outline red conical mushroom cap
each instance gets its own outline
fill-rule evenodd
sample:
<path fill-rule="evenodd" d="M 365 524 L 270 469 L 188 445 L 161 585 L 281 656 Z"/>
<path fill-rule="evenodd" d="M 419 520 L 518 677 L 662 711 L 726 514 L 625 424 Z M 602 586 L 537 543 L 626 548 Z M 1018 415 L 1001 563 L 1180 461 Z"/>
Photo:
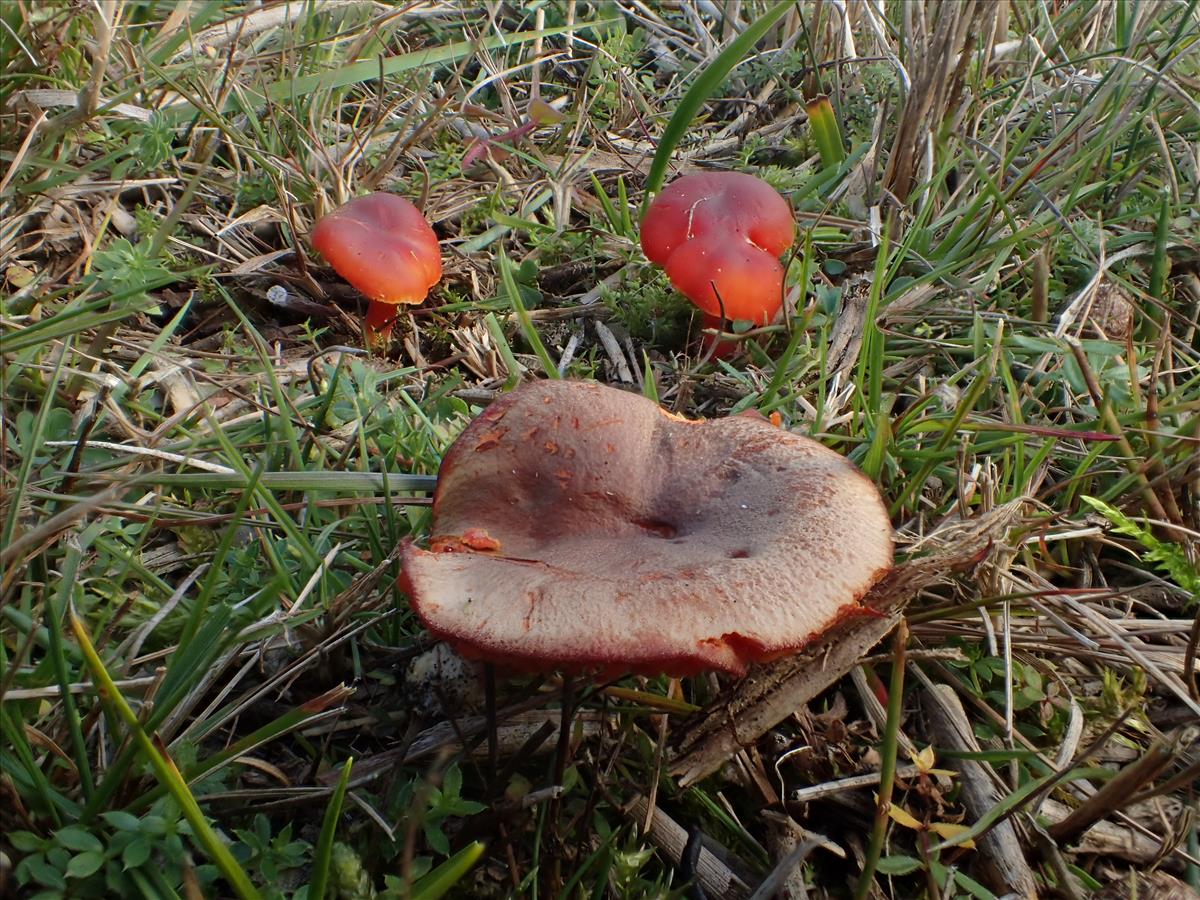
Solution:
<path fill-rule="evenodd" d="M 464 431 L 443 459 L 434 501 L 431 550 L 404 547 L 402 582 L 425 626 L 467 655 L 524 668 L 686 674 L 710 668 L 741 674 L 750 665 L 802 648 L 843 618 L 862 611 L 859 599 L 893 563 L 888 514 L 873 484 L 847 460 L 813 441 L 776 429 L 764 420 L 739 417 L 697 422 L 674 417 L 643 397 L 592 383 L 553 381 L 528 384 L 496 401 Z"/>
<path fill-rule="evenodd" d="M 766 324 L 782 305 L 784 269 L 778 259 L 794 242 L 794 222 L 788 202 L 766 182 L 748 174 L 732 172 L 705 172 L 686 175 L 674 181 L 653 200 L 641 226 L 641 244 L 648 259 L 665 268 L 674 286 L 707 314 Z"/>
<path fill-rule="evenodd" d="M 417 207 L 407 200 L 394 194 L 379 192 L 355 198 L 322 218 L 311 234 L 312 244 L 338 273 L 370 300 L 387 304 L 419 304 L 441 277 L 442 269 L 440 250 L 436 235 Z"/>

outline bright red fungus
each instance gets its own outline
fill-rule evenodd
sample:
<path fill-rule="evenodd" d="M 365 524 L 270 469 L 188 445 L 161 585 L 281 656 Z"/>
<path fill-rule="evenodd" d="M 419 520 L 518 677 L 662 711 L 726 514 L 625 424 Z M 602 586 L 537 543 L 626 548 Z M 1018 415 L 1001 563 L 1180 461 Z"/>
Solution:
<path fill-rule="evenodd" d="M 420 211 L 408 200 L 391 193 L 377 192 L 353 199 L 322 218 L 311 233 L 312 244 L 338 273 L 370 300 L 365 324 L 368 338 L 387 341 L 398 304 L 420 304 L 441 277 L 442 265 L 437 237 Z"/>
<path fill-rule="evenodd" d="M 664 267 L 674 286 L 710 316 L 768 324 L 782 305 L 784 270 L 779 258 L 794 242 L 794 221 L 788 202 L 771 186 L 755 176 L 734 172 L 703 172 L 681 176 L 665 188 L 652 202 L 641 226 L 641 245 L 648 259 Z"/>
<path fill-rule="evenodd" d="M 763 416 L 691 421 L 666 413 L 643 397 L 590 382 L 548 381 L 528 384 L 494 402 L 466 428 L 444 457 L 434 499 L 430 550 L 405 545 L 401 582 L 424 625 L 465 655 L 521 669 L 686 674 L 709 669 L 743 674 L 751 663 L 768 660 L 805 647 L 843 619 L 867 612 L 859 600 L 893 564 L 889 517 L 874 485 L 846 459 L 815 442 L 774 427 Z"/>

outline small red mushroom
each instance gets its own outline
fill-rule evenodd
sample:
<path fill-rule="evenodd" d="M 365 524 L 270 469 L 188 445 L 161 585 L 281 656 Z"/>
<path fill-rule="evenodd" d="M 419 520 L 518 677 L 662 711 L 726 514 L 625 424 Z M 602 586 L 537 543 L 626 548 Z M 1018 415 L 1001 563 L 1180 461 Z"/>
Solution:
<path fill-rule="evenodd" d="M 641 226 L 641 245 L 647 258 L 665 269 L 673 285 L 707 315 L 730 320 L 747 320 L 759 325 L 767 324 L 782 306 L 784 270 L 779 258 L 794 242 L 794 221 L 789 204 L 773 187 L 755 176 L 734 172 L 700 172 L 677 178 L 652 201 Z"/>
<path fill-rule="evenodd" d="M 311 233 L 312 244 L 337 272 L 369 300 L 366 327 L 368 341 L 386 342 L 390 335 L 398 304 L 420 304 L 441 277 L 442 263 L 437 237 L 420 211 L 408 200 L 391 193 L 377 192 L 353 199 L 322 218 Z"/>
<path fill-rule="evenodd" d="M 433 535 L 429 551 L 405 544 L 401 583 L 426 628 L 469 657 L 521 669 L 684 675 L 710 669 L 742 674 L 751 665 L 804 648 L 843 620 L 870 613 L 860 600 L 893 563 L 889 516 L 875 486 L 844 457 L 806 438 L 775 428 L 762 415 L 693 422 L 667 413 L 646 398 L 591 382 L 532 382 L 500 398 L 463 431 L 443 459 L 433 504 Z"/>

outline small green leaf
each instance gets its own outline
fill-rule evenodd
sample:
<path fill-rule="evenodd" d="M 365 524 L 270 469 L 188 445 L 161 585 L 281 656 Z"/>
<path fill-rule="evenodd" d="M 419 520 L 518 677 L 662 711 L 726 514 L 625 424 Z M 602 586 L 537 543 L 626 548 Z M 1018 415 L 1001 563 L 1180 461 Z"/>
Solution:
<path fill-rule="evenodd" d="M 643 395 L 648 399 L 655 403 L 659 403 L 659 397 L 654 372 L 651 361 L 648 354 L 643 349 L 643 362 L 644 366 L 643 383 Z"/>
<path fill-rule="evenodd" d="M 895 855 L 881 858 L 878 862 L 877 870 L 880 874 L 898 876 L 906 875 L 919 870 L 922 866 L 920 860 L 909 856 Z"/>
<path fill-rule="evenodd" d="M 467 816 L 474 815 L 486 809 L 486 805 L 475 801 L 458 798 L 455 798 L 445 806 L 445 810 L 449 815 L 462 816 Z"/>
<path fill-rule="evenodd" d="M 151 834 L 160 836 L 167 834 L 167 823 L 165 817 L 158 815 L 147 815 L 142 821 L 142 829 Z"/>
<path fill-rule="evenodd" d="M 126 870 L 140 867 L 149 859 L 152 849 L 152 843 L 143 837 L 132 842 L 125 850 L 122 856 L 122 862 Z"/>
<path fill-rule="evenodd" d="M 122 810 L 115 810 L 102 813 L 102 818 L 110 825 L 116 829 L 124 831 L 131 831 L 140 830 L 141 826 L 141 820 L 137 817 L 129 813 Z"/>
<path fill-rule="evenodd" d="M 17 831 L 9 834 L 9 840 L 12 844 L 14 848 L 24 853 L 30 853 L 38 850 L 42 848 L 44 844 L 43 840 L 32 833 L 27 831 Z"/>
<path fill-rule="evenodd" d="M 457 765 L 451 765 L 444 774 L 442 791 L 444 796 L 457 798 L 461 792 L 462 784 L 462 776 L 461 771 Z"/>
<path fill-rule="evenodd" d="M 449 843 L 448 839 L 442 831 L 438 824 L 427 822 L 424 827 L 424 832 L 427 843 L 432 850 L 441 855 L 448 855 L 450 851 Z"/>
<path fill-rule="evenodd" d="M 73 857 L 67 867 L 67 876 L 73 878 L 86 878 L 96 873 L 104 865 L 105 857 L 101 851 L 87 851 Z"/>
<path fill-rule="evenodd" d="M 960 871 L 955 870 L 953 875 L 955 883 L 969 895 L 977 900 L 997 900 L 997 896 L 981 884 Z"/>
<path fill-rule="evenodd" d="M 81 826 L 66 826 L 55 833 L 55 838 L 58 843 L 67 848 L 77 852 L 81 851 L 100 852 L 103 848 L 102 842 L 94 835 Z"/>

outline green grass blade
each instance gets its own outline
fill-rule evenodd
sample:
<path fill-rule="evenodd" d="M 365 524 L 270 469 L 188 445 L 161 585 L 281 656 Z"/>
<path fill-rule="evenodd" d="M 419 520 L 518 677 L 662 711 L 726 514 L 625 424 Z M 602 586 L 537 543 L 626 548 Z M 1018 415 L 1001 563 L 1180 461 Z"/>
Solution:
<path fill-rule="evenodd" d="M 511 232 L 512 226 L 500 223 L 498 218 L 497 223 L 481 233 L 464 241 L 459 250 L 465 254 L 476 253 L 485 249 Z M 554 192 L 550 190 L 544 190 L 537 195 L 529 202 L 521 207 L 521 214 L 525 216 L 531 216 L 542 208 L 554 198 Z"/>
<path fill-rule="evenodd" d="M 643 381 L 643 396 L 657 404 L 659 403 L 659 395 L 653 367 L 648 353 L 643 350 L 643 364 L 644 368 Z"/>
<path fill-rule="evenodd" d="M 167 344 L 174 336 L 190 313 L 196 296 L 191 294 L 183 303 L 177 312 L 154 338 L 136 362 L 130 367 L 129 378 L 134 379 L 139 378 L 153 362 Z"/>
<path fill-rule="evenodd" d="M 51 412 L 55 407 L 63 371 L 70 347 L 59 354 L 30 433 L 29 444 L 21 448 L 21 463 L 16 473 L 15 482 L 4 486 L 8 497 L 8 508 L 0 538 L 0 543 L 6 548 L 11 547 L 17 536 L 17 526 L 25 506 L 24 497 L 31 478 L 35 461 L 41 449 Z M 4 351 L 9 352 L 9 337 L 4 338 Z"/>
<path fill-rule="evenodd" d="M 874 412 L 873 419 L 872 437 L 866 453 L 862 460 L 862 470 L 872 481 L 879 481 L 884 469 L 887 453 L 892 441 L 889 409 L 879 409 Z"/>
<path fill-rule="evenodd" d="M 263 488 L 274 491 L 287 492 L 380 493 L 386 488 L 391 492 L 431 492 L 436 486 L 436 475 L 388 474 L 373 472 L 334 471 L 263 472 L 256 483 Z M 142 475 L 131 478 L 98 474 L 90 476 L 98 480 L 117 481 L 131 485 L 160 485 L 172 487 L 215 490 L 248 489 L 253 480 L 240 472 L 224 473 L 158 473 Z"/>
<path fill-rule="evenodd" d="M 342 768 L 337 785 L 326 809 L 316 849 L 307 900 L 324 900 L 328 886 L 334 842 L 352 768 L 353 758 L 348 758 Z"/>
<path fill-rule="evenodd" d="M 494 313 L 489 312 L 485 317 L 485 326 L 496 345 L 497 350 L 509 374 L 505 384 L 505 390 L 513 390 L 521 381 L 521 365 L 516 359 L 504 333 L 503 329 Z"/>
<path fill-rule="evenodd" d="M 736 65 L 751 52 L 757 43 L 771 27 L 793 8 L 790 3 L 776 3 L 764 14 L 754 21 L 700 72 L 679 102 L 664 131 L 652 161 L 645 187 L 646 202 L 662 188 L 668 165 L 672 155 L 706 101 L 721 85 Z"/>
<path fill-rule="evenodd" d="M 477 862 L 485 850 L 485 845 L 479 841 L 475 841 L 462 849 L 427 874 L 414 885 L 411 894 L 412 900 L 438 900 L 459 882 Z"/>
<path fill-rule="evenodd" d="M 266 86 L 258 96 L 264 101 L 282 102 L 296 100 L 317 91 L 328 91 L 424 68 L 457 62 L 482 49 L 493 50 L 525 43 L 564 33 L 569 30 L 565 25 L 541 30 L 493 36 L 480 41 L 472 40 L 457 41 L 438 47 L 420 50 L 379 59 L 372 57 L 331 70 L 274 82 Z M 182 123 L 196 114 L 198 109 L 188 101 L 168 107 L 160 111 L 172 125 Z M 604 19 L 574 27 L 574 31 L 584 27 L 599 27 L 615 20 Z M 257 93 L 247 88 L 248 96 Z"/>
<path fill-rule="evenodd" d="M 809 124 L 824 168 L 833 168 L 838 166 L 847 158 L 838 121 L 830 99 L 823 94 L 806 103 L 809 119 Z"/>
<path fill-rule="evenodd" d="M 995 824 L 1016 810 L 1030 798 L 1050 786 L 1056 784 L 1088 779 L 1104 779 L 1112 776 L 1112 770 L 1098 767 L 1081 767 L 1061 774 L 1054 773 L 1029 781 L 1009 794 L 982 816 L 967 830 L 951 838 L 930 846 L 927 852 L 934 854 L 953 847 L 960 846 L 983 835 Z"/>
<path fill-rule="evenodd" d="M 190 781 L 207 776 L 226 763 L 288 733 L 303 727 L 310 727 L 313 723 L 334 713 L 354 692 L 352 688 L 339 685 L 285 713 L 265 725 L 246 735 L 230 746 L 189 769 L 187 774 Z M 204 740 L 220 723 L 215 721 L 193 732 L 192 739 L 196 741 Z"/>
<path fill-rule="evenodd" d="M 594 195 L 599 202 L 610 229 L 615 233 L 620 233 L 621 227 L 621 215 L 594 173 L 590 173 L 589 177 L 592 184 Z"/>
<path fill-rule="evenodd" d="M 208 267 L 203 267 L 156 277 L 146 282 L 103 298 L 96 299 L 56 314 L 13 333 L 6 333 L 2 341 L 5 354 L 14 353 L 54 341 L 61 340 L 84 331 L 92 331 L 103 325 L 122 320 L 150 309 L 157 303 L 148 293 L 173 283 L 199 276 Z"/>
<path fill-rule="evenodd" d="M 184 774 L 189 785 L 209 776 L 257 748 L 298 730 L 341 714 L 344 708 L 333 704 L 342 704 L 353 692 L 349 687 L 338 686 L 284 714 L 240 739 L 225 749 L 185 769 Z M 198 744 L 210 733 L 224 724 L 227 719 L 218 713 L 190 735 L 191 742 Z M 156 801 L 166 791 L 162 786 L 144 794 L 126 808 L 131 812 L 144 810 Z"/>
<path fill-rule="evenodd" d="M 576 888 L 594 865 L 609 858 L 612 853 L 613 845 L 618 837 L 623 835 L 620 829 L 616 829 L 609 833 L 600 844 L 582 863 L 563 887 L 558 896 L 559 900 L 570 900 L 570 898 L 580 896 Z M 596 884 L 596 880 L 588 879 L 592 884 Z M 601 880 L 602 884 L 607 882 Z"/>
<path fill-rule="evenodd" d="M 213 618 L 210 606 L 214 598 L 214 592 L 221 581 L 222 569 L 225 560 L 232 550 L 236 539 L 236 528 L 227 528 L 213 555 L 210 568 L 204 579 L 197 597 L 179 640 L 180 651 L 173 655 L 159 695 L 171 693 L 168 689 L 177 681 L 182 682 L 187 680 L 192 665 L 181 661 L 186 653 L 194 649 L 193 639 L 201 627 L 201 623 Z M 261 471 L 256 469 L 253 473 L 247 474 L 247 489 L 239 499 L 233 513 L 233 522 L 241 522 L 251 502 Z M 227 608 L 222 604 L 218 609 Z"/>
<path fill-rule="evenodd" d="M 523 334 L 537 356 L 548 379 L 561 379 L 556 364 L 544 345 L 521 298 L 520 291 L 512 271 L 513 265 L 505 253 L 499 255 L 499 266 L 502 282 L 506 293 Z"/>
<path fill-rule="evenodd" d="M 239 897 L 255 900 L 261 896 L 224 841 L 209 824 L 182 775 L 171 760 L 158 747 L 142 727 L 136 714 L 125 699 L 109 674 L 91 642 L 84 625 L 72 612 L 70 616 L 72 627 L 89 669 L 101 694 L 129 730 L 135 743 L 182 811 L 192 830 L 192 835 L 200 847 L 213 861 Z"/>
<path fill-rule="evenodd" d="M 24 722 L 15 718 L 18 708 L 15 703 L 9 706 L 0 706 L 0 734 L 6 742 L 4 753 L 0 753 L 0 771 L 4 772 L 22 795 L 28 797 L 28 791 L 36 792 L 44 807 L 44 813 L 49 815 L 56 829 L 66 822 L 78 819 L 79 806 L 53 786 L 42 769 L 24 730 Z"/>
<path fill-rule="evenodd" d="M 893 256 L 888 235 L 889 227 L 885 225 L 878 250 L 874 272 L 869 289 L 868 304 L 862 328 L 862 342 L 856 372 L 858 396 L 866 402 L 865 413 L 869 415 L 880 409 L 883 373 L 884 340 L 878 328 L 877 318 L 883 302 L 883 291 L 891 276 L 888 269 Z M 897 262 L 903 257 L 903 249 L 894 255 Z"/>
<path fill-rule="evenodd" d="M 759 401 L 760 408 L 765 412 L 771 410 L 786 380 L 799 347 L 804 338 L 806 330 L 800 321 L 793 321 L 792 332 L 787 345 L 776 361 L 771 378 Z M 799 293 L 798 307 L 803 308 L 810 291 L 813 263 L 812 240 L 812 232 L 809 228 L 804 233 L 801 258 L 800 276 L 798 281 Z"/>
<path fill-rule="evenodd" d="M 204 671 L 221 650 L 220 640 L 225 635 L 232 616 L 228 604 L 223 604 L 214 609 L 200 607 L 205 613 L 203 628 L 177 652 L 173 654 L 146 726 L 153 730 L 166 719 L 187 694 L 194 673 Z M 106 809 L 112 799 L 124 784 L 137 752 L 137 745 L 127 745 L 107 769 L 94 794 L 80 816 L 83 821 L 90 821 Z"/>
<path fill-rule="evenodd" d="M 1168 299 L 1164 296 L 1166 281 L 1170 267 L 1170 261 L 1167 252 L 1167 243 L 1171 233 L 1171 205 L 1169 193 L 1164 191 L 1160 204 L 1156 223 L 1154 249 L 1148 291 L 1152 301 L 1166 303 Z M 1150 306 L 1153 319 L 1159 320 L 1163 317 L 1156 307 Z"/>
<path fill-rule="evenodd" d="M 492 50 L 526 43 L 565 33 L 568 29 L 565 25 L 546 29 L 493 36 L 481 41 L 469 40 L 454 42 L 439 47 L 401 54 L 380 60 L 373 58 L 364 60 L 330 71 L 277 82 L 267 87 L 265 93 L 268 99 L 276 101 L 288 100 L 319 90 L 330 90 L 422 68 L 457 62 L 481 49 Z M 589 23 L 591 28 L 602 26 L 615 20 L 607 19 Z"/>
<path fill-rule="evenodd" d="M 899 728 L 904 706 L 903 699 L 904 675 L 908 634 L 907 624 L 902 620 L 897 627 L 893 639 L 892 671 L 889 685 L 887 717 L 880 749 L 881 762 L 877 806 L 863 868 L 855 890 L 855 900 L 863 900 L 870 895 L 874 880 L 874 874 L 883 850 L 886 836 L 897 761 Z"/>
<path fill-rule="evenodd" d="M 62 626 L 71 605 L 73 589 L 78 583 L 78 575 L 84 551 L 83 541 L 74 540 L 69 543 L 62 566 L 61 577 L 56 599 L 47 602 L 46 615 L 49 643 L 49 655 L 53 663 L 59 686 L 81 788 L 85 801 L 90 801 L 95 791 L 85 738 L 77 706 L 69 687 L 71 680 L 62 638 Z"/>

